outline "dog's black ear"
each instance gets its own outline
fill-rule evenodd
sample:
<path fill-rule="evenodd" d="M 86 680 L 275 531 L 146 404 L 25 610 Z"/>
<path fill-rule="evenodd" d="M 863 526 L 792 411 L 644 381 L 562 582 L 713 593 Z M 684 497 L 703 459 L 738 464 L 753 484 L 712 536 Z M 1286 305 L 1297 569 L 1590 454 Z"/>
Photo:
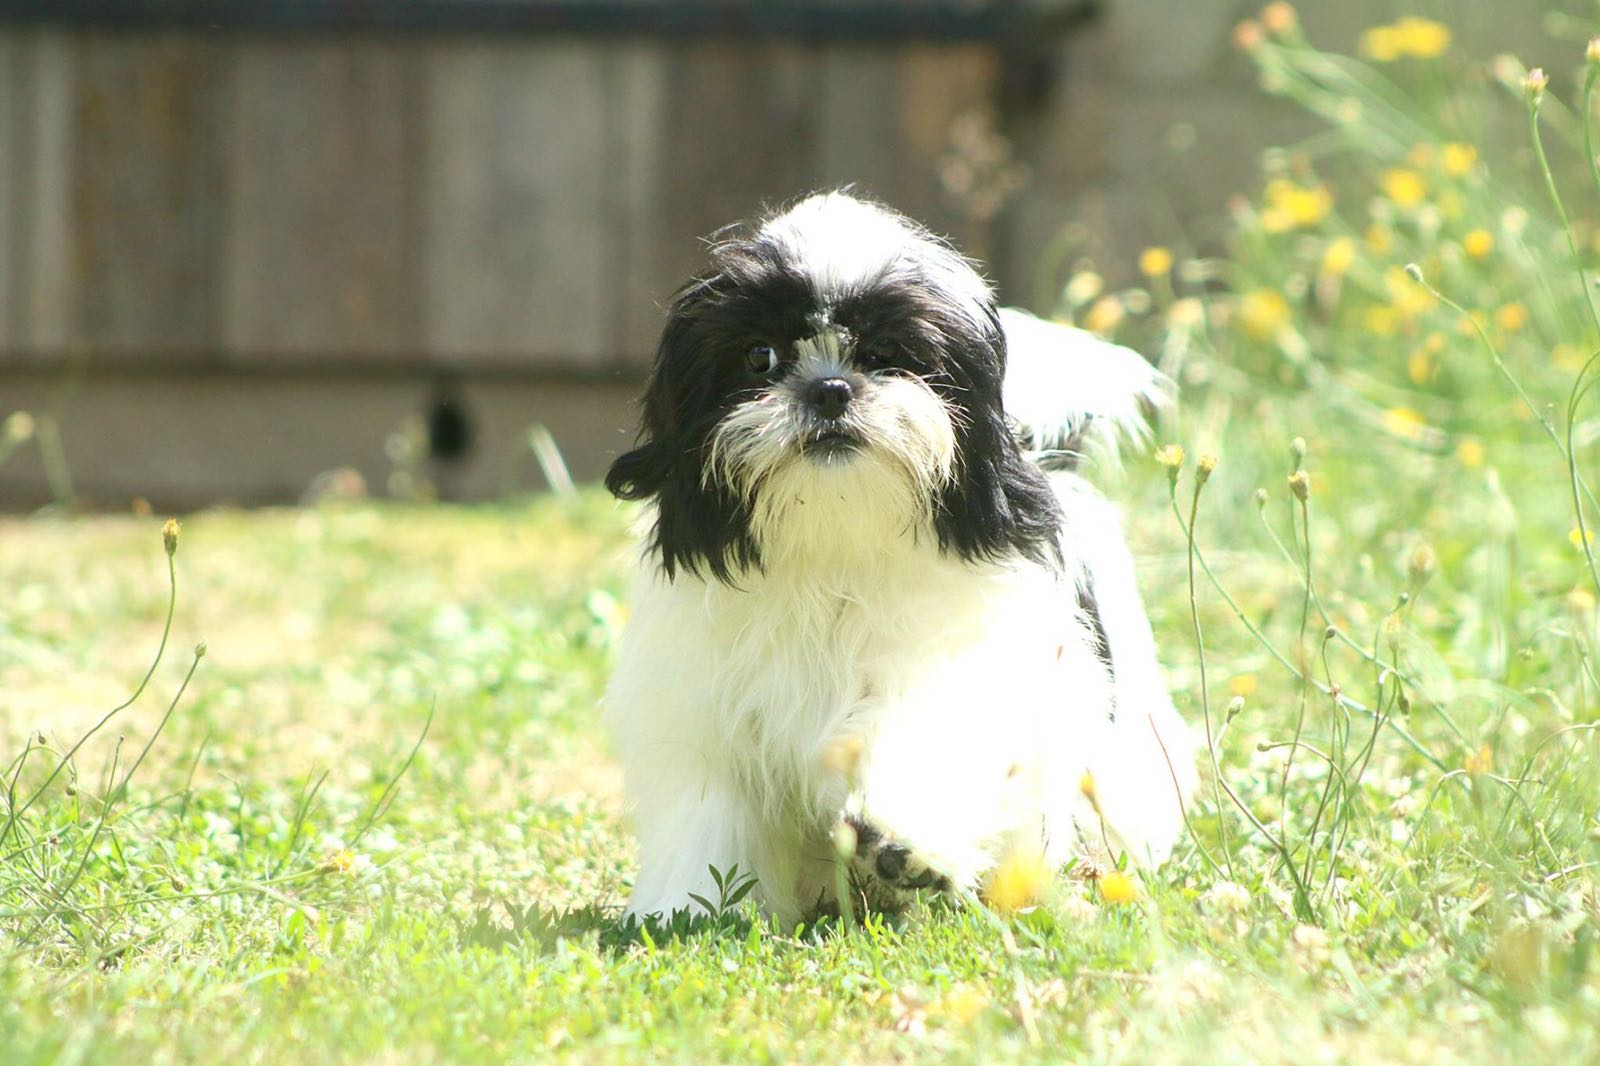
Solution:
<path fill-rule="evenodd" d="M 995 560 L 1014 554 L 1048 566 L 1062 564 L 1060 537 L 1062 517 L 1059 503 L 1044 474 L 1024 457 L 1003 412 L 1001 393 L 1006 364 L 1006 345 L 997 310 L 990 305 L 984 328 L 957 344 L 947 375 L 953 385 L 948 400 L 963 413 L 956 426 L 958 460 L 953 478 L 941 491 L 934 522 L 942 548 L 968 560 Z"/>
<path fill-rule="evenodd" d="M 669 579 L 681 571 L 708 574 L 731 585 L 739 571 L 760 564 L 751 534 L 748 504 L 727 486 L 707 477 L 704 467 L 708 438 L 726 411 L 728 384 L 719 374 L 719 365 L 706 353 L 716 351 L 720 320 L 705 313 L 729 283 L 725 274 L 713 273 L 691 280 L 672 299 L 643 403 L 641 430 L 637 446 L 614 461 L 604 481 L 608 490 L 621 499 L 655 501 L 655 522 L 650 544 Z"/>
<path fill-rule="evenodd" d="M 662 460 L 662 449 L 656 442 L 647 442 L 621 456 L 613 462 L 605 477 L 605 487 L 616 497 L 626 500 L 641 500 L 657 495 L 668 475 L 667 465 Z"/>

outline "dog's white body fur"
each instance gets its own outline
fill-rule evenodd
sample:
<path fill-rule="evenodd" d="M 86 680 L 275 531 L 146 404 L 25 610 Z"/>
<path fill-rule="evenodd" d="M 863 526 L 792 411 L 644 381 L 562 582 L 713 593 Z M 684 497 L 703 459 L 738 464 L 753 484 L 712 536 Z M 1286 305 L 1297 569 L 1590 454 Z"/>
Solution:
<path fill-rule="evenodd" d="M 1194 786 L 1195 743 L 1166 692 L 1117 510 L 1075 473 L 1050 475 L 1064 513 L 1061 572 L 1028 560 L 965 563 L 919 533 L 918 491 L 907 491 L 906 465 L 860 459 L 841 464 L 779 463 L 767 470 L 755 517 L 764 563 L 729 585 L 681 571 L 670 579 L 649 556 L 640 563 L 630 622 L 605 703 L 640 841 L 640 867 L 628 911 L 643 915 L 691 907 L 691 892 L 716 899 L 709 868 L 738 868 L 757 877 L 756 899 L 779 920 L 796 920 L 835 893 L 833 826 L 846 814 L 876 825 L 957 886 L 972 888 L 1013 848 L 1040 848 L 1057 864 L 1102 841 L 1141 864 L 1162 862 L 1182 828 L 1182 799 Z M 1140 407 L 1163 395 L 1163 380 L 1138 354 L 1018 312 L 1004 312 L 1010 359 L 1005 393 L 1007 413 L 1028 426 L 1040 451 L 1066 444 L 1091 420 L 1106 448 L 1142 425 Z M 1090 578 L 1114 669 L 1107 669 L 1076 592 Z M 1086 770 L 1092 774 L 1100 811 L 1092 811 L 1081 786 Z"/>

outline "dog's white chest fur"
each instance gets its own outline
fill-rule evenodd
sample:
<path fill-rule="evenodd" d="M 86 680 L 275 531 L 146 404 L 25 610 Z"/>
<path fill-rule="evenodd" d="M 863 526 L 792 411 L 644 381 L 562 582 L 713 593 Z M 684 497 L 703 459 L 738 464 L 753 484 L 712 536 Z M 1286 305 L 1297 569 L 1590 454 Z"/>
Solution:
<path fill-rule="evenodd" d="M 1116 776 L 1121 748 L 1142 747 L 1146 765 L 1137 786 L 1157 793 L 1143 801 L 1170 823 L 1178 816 L 1177 794 L 1151 778 L 1150 698 L 1157 716 L 1170 716 L 1111 508 L 1074 478 L 1064 478 L 1057 491 L 1074 516 L 1108 533 L 1082 542 L 1096 559 L 1069 558 L 1062 573 L 1022 560 L 1005 565 L 964 563 L 907 537 L 874 556 L 812 540 L 816 554 L 768 567 L 735 587 L 682 575 L 670 582 L 647 564 L 641 571 L 623 654 L 607 696 L 608 710 L 641 840 L 641 869 L 629 910 L 646 914 L 678 908 L 711 889 L 710 866 L 755 873 L 764 906 L 785 918 L 799 917 L 831 895 L 834 882 L 829 832 L 842 813 L 868 818 L 955 884 L 974 887 L 988 868 L 1012 847 L 1040 847 L 1052 862 L 1071 857 L 1086 826 L 1100 833 L 1078 787 L 1084 770 Z M 1106 616 L 1108 639 L 1119 653 L 1115 682 L 1079 609 L 1076 582 L 1082 568 L 1093 568 L 1101 599 L 1132 594 L 1136 617 Z M 1151 835 L 1130 810 L 1123 843 L 1160 855 L 1173 832 L 1163 824 Z M 1117 688 L 1144 704 L 1118 714 Z M 1172 738 L 1180 761 L 1189 755 L 1179 729 Z M 1123 793 L 1113 779 L 1100 793 Z"/>

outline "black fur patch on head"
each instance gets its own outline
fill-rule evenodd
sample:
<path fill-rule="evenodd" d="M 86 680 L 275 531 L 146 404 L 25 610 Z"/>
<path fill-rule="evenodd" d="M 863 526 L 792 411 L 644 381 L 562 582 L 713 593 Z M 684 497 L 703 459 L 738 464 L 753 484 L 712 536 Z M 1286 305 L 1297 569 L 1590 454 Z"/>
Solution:
<path fill-rule="evenodd" d="M 984 290 L 974 273 L 967 291 L 949 291 L 951 276 L 972 269 L 948 245 L 906 221 L 906 239 L 875 274 L 832 289 L 806 269 L 806 250 L 762 231 L 721 241 L 712 249 L 711 270 L 687 284 L 672 300 L 645 398 L 639 446 L 617 459 L 606 478 L 607 488 L 624 499 L 654 499 L 658 513 L 651 544 L 669 578 L 680 569 L 734 584 L 740 573 L 762 566 L 760 548 L 752 534 L 750 500 L 708 474 L 709 446 L 714 429 L 735 406 L 756 398 L 769 382 L 752 381 L 743 364 L 752 345 L 771 345 L 792 362 L 794 343 L 815 333 L 821 320 L 844 332 L 860 350 L 878 351 L 873 342 L 886 341 L 887 363 L 875 372 L 913 374 L 926 382 L 952 412 L 956 445 L 953 475 L 933 502 L 934 529 L 941 549 L 966 560 L 997 560 L 1018 556 L 1046 564 L 1060 564 L 1060 507 L 1042 472 L 1024 457 L 1006 422 L 1000 398 L 1007 352 L 996 306 L 986 295 L 979 305 L 972 292 Z"/>

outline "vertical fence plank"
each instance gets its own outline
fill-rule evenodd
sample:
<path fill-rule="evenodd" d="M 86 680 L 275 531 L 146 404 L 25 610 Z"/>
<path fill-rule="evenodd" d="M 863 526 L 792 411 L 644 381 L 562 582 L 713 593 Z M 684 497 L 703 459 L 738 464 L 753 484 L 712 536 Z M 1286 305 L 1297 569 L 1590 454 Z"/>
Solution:
<path fill-rule="evenodd" d="M 214 287 L 221 203 L 222 113 L 222 56 L 218 46 L 205 38 L 175 33 L 145 35 L 94 35 L 77 40 L 73 133 L 72 207 L 75 286 L 79 294 L 80 336 L 91 350 L 135 356 L 148 349 L 194 353 L 208 351 L 216 339 Z"/>
<path fill-rule="evenodd" d="M 378 38 L 250 38 L 239 43 L 232 94 L 233 149 L 230 165 L 223 304 L 225 341 L 232 351 L 253 358 L 274 353 L 297 359 L 324 352 L 362 357 L 414 352 L 421 332 L 417 160 L 418 62 L 415 43 Z"/>
<path fill-rule="evenodd" d="M 662 324 L 662 307 L 682 279 L 672 276 L 677 259 L 669 254 L 663 234 L 665 223 L 664 181 L 667 158 L 676 149 L 664 132 L 669 47 L 657 42 L 623 42 L 613 48 L 607 119 L 611 202 L 608 207 L 610 259 L 617 267 L 608 277 L 614 286 L 612 350 L 621 363 L 637 368 L 646 365 L 655 350 Z"/>
<path fill-rule="evenodd" d="M 20 296 L 20 278 L 25 268 L 26 253 L 19 245 L 18 235 L 21 227 L 23 210 L 19 185 L 24 176 L 25 158 L 21 127 L 25 121 L 24 93 L 26 72 L 21 69 L 21 33 L 0 28 L 0 367 L 6 363 L 8 353 L 18 349 L 21 324 L 18 303 Z"/>
<path fill-rule="evenodd" d="M 4 200 L 11 214 L 9 247 L 0 250 L 11 271 L 9 283 L 12 330 L 8 345 L 18 358 L 56 355 L 77 339 L 76 309 L 81 298 L 81 283 L 73 271 L 72 191 L 75 95 L 74 56 L 71 36 L 59 30 L 12 30 L 15 65 L 11 70 L 12 149 L 3 163 L 10 168 L 10 183 Z"/>
<path fill-rule="evenodd" d="M 583 41 L 467 41 L 437 42 L 427 65 L 425 138 L 426 338 L 429 351 L 453 358 L 505 362 L 591 365 L 609 357 L 610 267 L 606 260 L 605 174 L 606 98 L 601 49 Z"/>
<path fill-rule="evenodd" d="M 674 50 L 668 66 L 665 135 L 668 154 L 662 176 L 664 268 L 680 281 L 705 262 L 699 239 L 728 224 L 751 216 L 764 206 L 776 206 L 813 188 L 817 178 L 817 117 L 814 99 L 818 68 L 815 50 L 793 44 L 715 40 L 692 41 Z"/>

